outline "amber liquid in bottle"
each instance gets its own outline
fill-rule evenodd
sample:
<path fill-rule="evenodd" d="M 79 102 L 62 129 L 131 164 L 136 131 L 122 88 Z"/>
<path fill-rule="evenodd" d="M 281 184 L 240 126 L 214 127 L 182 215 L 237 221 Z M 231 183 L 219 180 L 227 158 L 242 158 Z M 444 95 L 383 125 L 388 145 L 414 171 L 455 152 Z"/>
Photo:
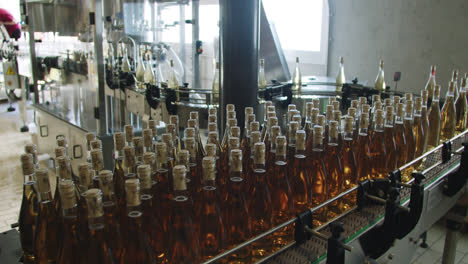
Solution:
<path fill-rule="evenodd" d="M 38 211 L 38 194 L 35 188 L 36 182 L 36 178 L 34 173 L 35 167 L 32 154 L 23 154 L 21 157 L 22 169 L 24 178 L 23 189 L 23 194 L 19 217 L 19 227 L 20 239 L 24 257 L 23 259 L 23 263 L 30 264 L 35 263 L 33 247 L 34 241 L 34 234 L 36 226 L 36 219 Z"/>
<path fill-rule="evenodd" d="M 123 235 L 124 239 L 124 249 L 122 253 L 121 264 L 153 263 L 153 257 L 148 238 L 143 230 L 143 213 L 141 209 L 140 185 L 138 179 L 129 179 L 125 181 L 126 193 L 127 214 L 126 227 L 126 233 Z"/>
<path fill-rule="evenodd" d="M 124 177 L 123 158 L 123 148 L 125 143 L 123 134 L 120 132 L 118 132 L 114 134 L 115 153 L 114 151 L 114 167 L 113 172 L 114 178 L 115 194 L 118 201 L 119 199 L 125 195 Z"/>
<path fill-rule="evenodd" d="M 112 237 L 109 237 L 106 230 L 107 226 L 104 216 L 103 204 L 101 190 L 94 188 L 87 191 L 85 196 L 87 201 L 89 229 L 90 232 L 87 250 L 87 256 L 86 263 L 93 264 L 113 264 L 122 263 L 122 259 L 116 259 L 112 256 L 116 253 L 112 252 L 111 241 Z"/>
<path fill-rule="evenodd" d="M 456 134 L 460 134 L 462 132 L 466 129 L 468 114 L 467 110 L 467 106 L 466 91 L 462 89 L 461 89 L 459 93 L 459 95 L 455 103 L 456 113 Z"/>
<path fill-rule="evenodd" d="M 248 209 L 252 222 L 252 235 L 254 236 L 264 232 L 271 228 L 272 218 L 272 214 L 271 199 L 266 177 L 267 177 L 265 166 L 265 145 L 262 141 L 254 145 L 254 165 L 252 177 L 252 181 L 253 181 L 250 198 L 248 202 Z M 251 254 L 254 259 L 264 257 L 271 252 L 271 242 L 263 239 L 252 244 L 252 252 Z"/>
<path fill-rule="evenodd" d="M 452 80 L 449 85 L 449 89 L 447 93 L 446 100 L 442 109 L 441 118 L 441 122 L 440 141 L 442 142 L 451 139 L 455 135 L 456 121 L 455 97 L 454 92 L 456 89 L 455 84 Z"/>
<path fill-rule="evenodd" d="M 65 179 L 61 181 L 59 187 L 61 195 L 63 213 L 62 220 L 63 230 L 61 234 L 62 238 L 57 257 L 57 264 L 78 264 L 82 263 L 82 258 L 86 260 L 86 255 L 83 255 L 80 249 L 79 234 L 78 209 L 77 207 L 75 189 L 72 179 Z"/>
<path fill-rule="evenodd" d="M 245 189 L 242 168 L 242 154 L 241 150 L 236 149 L 231 151 L 231 162 L 230 177 L 228 189 L 228 196 L 227 203 L 223 211 L 223 217 L 227 234 L 227 241 L 228 247 L 233 247 L 249 239 L 251 235 L 251 219 L 249 214 L 247 200 L 246 202 L 244 191 Z M 239 250 L 233 254 L 233 263 L 238 262 L 246 261 L 249 256 L 249 252 L 246 250 Z"/>
<path fill-rule="evenodd" d="M 428 129 L 427 148 L 429 150 L 433 149 L 439 145 L 439 141 L 441 130 L 441 115 L 439 103 L 440 86 L 436 85 L 434 89 L 434 93 L 433 95 L 431 107 L 428 114 L 428 119 L 429 125 Z"/>
<path fill-rule="evenodd" d="M 113 176 L 111 171 L 107 170 L 102 170 L 99 175 L 99 186 L 102 193 L 102 208 L 104 211 L 104 219 L 105 227 L 104 232 L 107 244 L 111 250 L 113 258 L 116 263 L 120 263 L 122 255 L 123 249 L 123 240 L 117 215 L 118 210 L 117 205 L 116 198 L 114 193 L 113 180 Z"/>
<path fill-rule="evenodd" d="M 327 181 L 326 168 L 323 162 L 323 158 L 324 154 L 323 149 L 323 130 L 322 126 L 314 126 L 314 136 L 313 143 L 312 156 L 308 160 L 310 173 L 309 176 L 310 202 L 308 207 L 313 208 L 324 202 L 328 199 L 328 185 Z M 316 216 L 314 220 L 314 226 L 320 225 L 327 221 L 328 218 L 323 209 L 316 211 Z"/>
<path fill-rule="evenodd" d="M 272 215 L 272 223 L 274 227 L 285 222 L 291 218 L 293 205 L 292 194 L 291 188 L 289 183 L 288 168 L 286 153 L 286 137 L 282 136 L 277 136 L 276 139 L 275 161 L 274 165 L 270 167 L 268 171 L 269 179 L 268 179 L 271 197 Z M 273 245 L 277 250 L 289 243 L 293 238 L 293 230 L 292 226 L 288 226 L 274 233 L 273 238 Z"/>
<path fill-rule="evenodd" d="M 172 212 L 171 202 L 173 198 L 173 186 L 172 181 L 169 176 L 171 172 L 167 160 L 166 145 L 161 142 L 156 144 L 156 150 L 157 172 L 156 170 L 157 178 L 157 187 L 152 189 L 154 190 L 153 197 L 156 197 L 158 200 L 158 206 L 155 212 L 159 212 L 159 220 L 163 228 L 164 232 L 168 232 L 170 223 L 170 219 Z"/>
<path fill-rule="evenodd" d="M 226 239 L 226 235 L 220 209 L 220 197 L 216 182 L 216 169 L 214 157 L 205 157 L 203 160 L 203 186 L 201 191 L 199 204 L 200 204 L 199 216 L 200 232 L 199 240 L 200 246 L 200 260 L 203 261 L 207 260 L 219 254 L 225 245 Z"/>
<path fill-rule="evenodd" d="M 387 169 L 386 165 L 387 161 L 387 153 L 385 147 L 384 133 L 384 129 L 383 110 L 379 109 L 375 113 L 375 119 L 372 139 L 369 148 L 370 157 L 371 165 L 371 178 L 382 178 L 386 177 Z"/>
<path fill-rule="evenodd" d="M 297 149 L 297 144 L 295 147 L 295 152 L 292 159 L 290 157 L 288 160 L 288 164 L 290 164 L 288 172 L 292 195 L 293 206 L 292 213 L 296 214 L 300 213 L 309 208 L 310 196 L 310 187 L 309 183 L 311 170 L 308 169 L 308 162 L 307 155 L 305 147 Z"/>
<path fill-rule="evenodd" d="M 415 153 L 414 157 L 417 158 L 421 156 L 424 152 L 424 130 L 422 117 L 421 112 L 423 102 L 422 101 L 421 97 L 417 97 L 419 98 L 416 98 L 415 107 L 414 117 L 413 132 L 415 140 Z M 414 166 L 417 168 L 421 162 L 418 162 L 418 164 Z"/>
<path fill-rule="evenodd" d="M 58 249 L 57 241 L 59 236 L 58 232 L 59 220 L 51 196 L 48 171 L 47 169 L 37 169 L 36 173 L 38 188 L 41 199 L 39 206 L 34 239 L 34 245 L 35 259 L 36 263 L 41 264 L 55 263 L 57 255 Z"/>
<path fill-rule="evenodd" d="M 347 190 L 357 185 L 358 181 L 357 173 L 358 171 L 357 169 L 356 158 L 354 154 L 353 147 L 354 143 L 353 138 L 353 131 L 354 119 L 349 116 L 345 116 L 345 124 L 343 138 L 343 145 L 341 153 L 341 161 L 343 169 L 343 190 Z M 354 193 L 345 197 L 342 210 L 345 211 L 349 210 L 355 203 L 356 199 Z"/>
<path fill-rule="evenodd" d="M 368 126 L 369 118 L 367 113 L 361 114 L 358 133 L 356 152 L 356 163 L 359 164 L 357 171 L 358 183 L 364 180 L 369 179 L 370 170 L 371 162 L 370 164 L 369 147 Z"/>
<path fill-rule="evenodd" d="M 397 153 L 396 146 L 394 138 L 393 129 L 394 131 L 393 123 L 394 119 L 393 112 L 394 109 L 393 106 L 388 106 L 384 109 L 386 110 L 385 114 L 384 135 L 384 140 L 385 148 L 387 151 L 387 171 L 389 172 L 395 170 L 397 167 Z"/>
<path fill-rule="evenodd" d="M 338 121 L 331 120 L 328 125 L 329 129 L 329 138 L 327 146 L 327 150 L 324 157 L 324 162 L 326 169 L 326 174 L 327 178 L 326 180 L 328 187 L 328 198 L 332 198 L 340 194 L 343 190 L 343 170 L 340 157 L 339 155 L 340 153 L 338 146 Z M 327 219 L 331 219 L 343 212 L 342 209 L 343 208 L 341 199 L 331 204 L 328 208 Z"/>
<path fill-rule="evenodd" d="M 398 153 L 397 160 L 397 166 L 398 168 L 406 164 L 407 160 L 407 145 L 405 136 L 404 119 L 404 105 L 401 103 L 397 103 L 396 107 L 397 111 L 397 114 L 395 120 L 395 128 L 394 135 L 396 147 L 396 152 Z"/>

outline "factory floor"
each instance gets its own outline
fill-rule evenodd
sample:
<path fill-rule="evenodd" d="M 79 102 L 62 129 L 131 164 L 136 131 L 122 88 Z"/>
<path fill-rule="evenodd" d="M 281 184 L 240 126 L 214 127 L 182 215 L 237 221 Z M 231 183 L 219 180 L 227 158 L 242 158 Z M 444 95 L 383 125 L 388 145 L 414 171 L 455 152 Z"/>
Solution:
<path fill-rule="evenodd" d="M 7 112 L 8 104 L 2 103 L 0 106 L 0 168 L 2 168 L 2 173 L 0 173 L 0 233 L 11 229 L 10 224 L 17 223 L 22 194 L 22 186 L 23 182 L 19 159 L 24 150 L 24 145 L 32 141 L 29 133 L 20 133 L 19 130 L 22 125 L 17 106 L 15 106 L 17 110 L 13 112 Z M 427 244 L 430 246 L 426 249 L 418 248 L 412 260 L 411 264 L 429 264 L 442 263 L 442 259 L 445 239 L 445 230 L 444 221 L 442 220 L 431 228 L 427 233 Z M 468 264 L 468 233 L 465 226 L 465 232 L 459 234 L 455 264 Z M 28 109 L 28 121 L 32 122 L 33 111 Z M 41 164 L 46 165 L 48 160 L 43 160 Z M 54 185 L 55 181 L 50 181 Z"/>

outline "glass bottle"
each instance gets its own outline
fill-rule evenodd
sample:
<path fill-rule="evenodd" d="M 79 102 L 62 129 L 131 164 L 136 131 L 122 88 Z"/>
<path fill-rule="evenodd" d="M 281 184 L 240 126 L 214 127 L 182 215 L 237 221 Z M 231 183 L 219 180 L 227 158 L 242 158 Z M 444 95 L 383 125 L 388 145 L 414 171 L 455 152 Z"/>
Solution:
<path fill-rule="evenodd" d="M 174 66 L 174 64 L 173 60 L 170 60 L 170 66 L 171 68 L 168 83 L 168 88 L 173 90 L 176 91 L 177 102 L 180 101 L 179 86 L 179 80 L 178 80 Z"/>
<path fill-rule="evenodd" d="M 384 64 L 383 60 L 380 60 L 379 65 L 379 71 L 375 81 L 375 89 L 380 91 L 384 91 L 386 88 L 386 86 L 384 78 Z"/>
<path fill-rule="evenodd" d="M 186 137 L 184 140 L 185 149 L 188 150 L 189 154 L 190 180 L 191 179 L 190 183 L 192 191 L 193 190 L 195 190 L 195 193 L 199 193 L 201 190 L 202 186 L 202 182 L 201 167 L 197 162 L 198 161 L 196 149 L 196 143 L 194 138 L 192 137 Z"/>
<path fill-rule="evenodd" d="M 265 76 L 264 59 L 260 59 L 259 69 L 258 74 L 258 88 L 261 92 L 261 90 L 265 90 L 267 86 L 267 82 Z"/>
<path fill-rule="evenodd" d="M 329 138 L 327 146 L 327 150 L 324 154 L 323 158 L 326 170 L 326 181 L 328 190 L 328 194 L 327 198 L 332 198 L 340 194 L 343 190 L 343 170 L 340 157 L 340 152 L 338 142 L 338 122 L 334 120 L 330 120 L 328 125 L 329 127 Z M 336 201 L 329 206 L 329 210 L 327 214 L 327 218 L 331 219 L 342 213 L 341 209 L 342 209 L 341 201 Z"/>
<path fill-rule="evenodd" d="M 298 94 L 301 94 L 302 92 L 302 77 L 300 69 L 299 61 L 299 57 L 296 57 L 296 64 L 295 69 L 293 75 L 292 85 L 292 90 Z"/>
<path fill-rule="evenodd" d="M 429 78 L 424 89 L 425 90 L 427 91 L 428 95 L 427 107 L 430 107 L 433 97 L 436 84 L 435 73 L 436 75 L 436 66 L 434 65 L 432 65 L 430 71 Z"/>
<path fill-rule="evenodd" d="M 292 164 L 295 159 L 294 154 L 295 156 L 296 150 L 296 131 L 299 130 L 299 126 L 298 122 L 294 121 L 292 121 L 289 123 L 288 132 L 287 130 L 288 142 L 288 151 L 289 163 Z M 308 149 L 304 149 L 305 152 Z"/>
<path fill-rule="evenodd" d="M 159 141 L 156 145 L 156 159 L 157 165 L 156 176 L 158 184 L 152 195 L 158 199 L 157 208 L 156 212 L 161 212 L 159 215 L 159 219 L 164 231 L 164 232 L 168 232 L 170 223 L 170 218 L 172 210 L 171 206 L 171 202 L 173 198 L 173 184 L 172 177 L 168 177 L 172 174 L 172 169 L 169 164 L 167 159 L 166 144 Z"/>
<path fill-rule="evenodd" d="M 152 130 L 148 128 L 147 129 L 143 129 L 142 134 L 143 141 L 144 153 L 149 152 L 153 152 L 154 150 L 152 134 Z"/>
<path fill-rule="evenodd" d="M 35 168 L 39 168 L 38 157 L 37 152 L 37 148 L 35 144 L 26 144 L 25 147 L 25 153 L 30 154 L 33 156 L 33 163 L 35 167 Z"/>
<path fill-rule="evenodd" d="M 457 98 L 455 103 L 456 113 L 456 133 L 459 134 L 465 130 L 466 128 L 468 115 L 467 108 L 467 104 L 466 91 L 463 87 L 463 89 L 460 89 L 458 98 Z"/>
<path fill-rule="evenodd" d="M 223 219 L 225 222 L 225 227 L 227 234 L 227 240 L 228 248 L 239 244 L 245 241 L 251 237 L 251 220 L 248 209 L 248 205 L 245 196 L 244 175 L 242 165 L 242 151 L 238 149 L 231 150 L 231 157 L 230 176 L 228 186 L 228 196 L 226 205 L 224 206 L 223 215 Z M 248 250 L 239 250 L 232 255 L 239 262 L 246 261 L 249 255 Z"/>
<path fill-rule="evenodd" d="M 88 163 L 91 163 L 91 158 L 90 154 L 91 148 L 91 142 L 95 140 L 96 138 L 95 134 L 93 133 L 86 133 L 85 138 L 86 136 L 87 148 L 87 159 L 86 159 Z"/>
<path fill-rule="evenodd" d="M 94 171 L 89 163 L 83 163 L 78 166 L 79 178 L 79 185 L 78 190 L 79 188 L 78 210 L 79 232 L 79 238 L 82 243 L 88 239 L 89 234 L 88 225 L 88 220 L 87 222 L 88 216 L 87 214 L 88 210 L 86 204 L 85 195 L 87 190 L 93 188 L 93 179 Z"/>
<path fill-rule="evenodd" d="M 404 123 L 405 131 L 405 135 L 407 150 L 407 159 L 406 163 L 412 161 L 415 157 L 416 144 L 415 141 L 415 135 L 413 132 L 414 121 L 413 114 L 413 101 L 411 100 L 407 100 L 406 103 Z"/>
<path fill-rule="evenodd" d="M 387 153 L 384 142 L 384 127 L 383 110 L 378 109 L 375 114 L 375 119 L 372 139 L 369 145 L 369 150 L 371 166 L 371 178 L 383 178 L 387 176 L 387 169 L 386 165 L 387 161 Z"/>
<path fill-rule="evenodd" d="M 80 249 L 79 234 L 78 209 L 76 199 L 75 187 L 71 179 L 64 179 L 60 181 L 58 188 L 60 190 L 62 209 L 63 209 L 62 216 L 62 233 L 60 234 L 62 237 L 58 252 L 56 263 L 59 264 L 66 263 L 75 264 L 79 264 L 82 262 L 81 258 L 86 258 L 86 255 L 82 257 L 82 253 Z"/>
<path fill-rule="evenodd" d="M 21 163 L 23 175 L 23 193 L 18 222 L 19 224 L 20 241 L 23 252 L 23 263 L 28 264 L 33 264 L 35 260 L 33 248 L 34 240 L 34 234 L 36 226 L 36 219 L 38 212 L 38 201 L 39 199 L 37 191 L 35 187 L 36 183 L 35 168 L 34 162 L 32 154 L 21 154 Z"/>
<path fill-rule="evenodd" d="M 58 250 L 59 224 L 59 220 L 57 216 L 57 212 L 54 206 L 50 189 L 49 177 L 47 169 L 36 169 L 37 185 L 40 198 L 34 238 L 34 245 L 33 250 L 35 254 L 35 259 L 36 263 L 54 263 L 56 260 Z"/>
<path fill-rule="evenodd" d="M 311 156 L 308 160 L 310 173 L 309 176 L 309 183 L 310 203 L 308 207 L 313 208 L 324 202 L 328 199 L 328 185 L 327 180 L 326 169 L 325 165 L 323 161 L 324 152 L 323 147 L 323 127 L 318 125 L 314 127 L 314 135 L 312 152 Z M 322 208 L 316 212 L 316 215 L 314 221 L 314 226 L 320 225 L 327 221 L 327 217 L 326 213 Z"/>
<path fill-rule="evenodd" d="M 441 115 L 439 102 L 440 90 L 440 85 L 436 85 L 434 89 L 434 93 L 433 95 L 431 107 L 428 114 L 428 119 L 429 123 L 428 132 L 427 147 L 429 151 L 439 145 L 439 141 L 441 130 Z"/>
<path fill-rule="evenodd" d="M 362 113 L 360 118 L 356 149 L 355 155 L 356 159 L 356 164 L 359 164 L 357 171 L 358 183 L 369 178 L 371 162 L 370 164 L 369 148 L 369 144 L 368 127 L 369 118 L 368 113 Z"/>
<path fill-rule="evenodd" d="M 116 263 L 120 263 L 122 255 L 123 249 L 123 240 L 121 230 L 118 219 L 118 214 L 117 201 L 114 192 L 113 179 L 113 175 L 111 171 L 107 170 L 102 170 L 99 175 L 99 187 L 101 191 L 102 197 L 102 210 L 104 210 L 104 219 L 103 223 L 105 223 L 104 233 L 106 238 L 106 241 L 111 251 L 113 258 Z"/>
<path fill-rule="evenodd" d="M 145 68 L 143 60 L 143 52 L 141 49 L 140 52 L 138 59 L 138 62 L 136 70 L 136 77 L 137 81 L 142 82 L 144 82 L 145 70 Z"/>
<path fill-rule="evenodd" d="M 455 135 L 456 119 L 455 96 L 454 92 L 456 89 L 455 82 L 451 81 L 449 84 L 449 88 L 446 97 L 446 99 L 441 111 L 441 120 L 440 141 L 442 142 L 451 139 Z"/>
<path fill-rule="evenodd" d="M 341 161 L 343 169 L 343 191 L 347 190 L 357 185 L 358 181 L 357 172 L 358 172 L 357 168 L 356 157 L 353 150 L 354 141 L 353 138 L 353 132 L 354 120 L 351 116 L 346 116 L 343 134 L 343 146 L 341 150 Z M 355 205 L 355 196 L 356 195 L 352 194 L 344 198 L 345 199 L 342 210 L 345 211 L 349 210 L 354 203 Z"/>
<path fill-rule="evenodd" d="M 454 88 L 454 98 L 455 100 L 458 96 L 458 70 L 454 69 L 452 73 L 452 77 L 451 81 L 453 82 Z M 450 82 L 449 85 L 450 87 Z M 450 88 L 449 89 L 450 91 Z"/>
<path fill-rule="evenodd" d="M 148 238 L 143 230 L 143 214 L 141 206 L 140 183 L 138 179 L 128 179 L 125 181 L 126 195 L 126 208 L 127 216 L 124 236 L 124 249 L 122 252 L 122 259 L 121 263 L 131 264 L 135 263 L 153 263 L 153 258 Z"/>
<path fill-rule="evenodd" d="M 265 162 L 265 144 L 262 142 L 257 142 L 254 146 L 253 173 L 252 176 L 252 186 L 248 204 L 248 209 L 252 222 L 252 235 L 257 235 L 266 231 L 271 228 L 272 218 L 271 198 L 267 182 L 267 176 Z M 264 257 L 271 252 L 271 242 L 264 239 L 252 244 L 252 252 L 251 254 L 253 258 L 260 258 Z"/>
<path fill-rule="evenodd" d="M 174 198 L 172 202 L 172 211 L 170 233 L 171 233 L 168 252 L 168 259 L 170 263 L 191 263 L 196 262 L 198 255 L 198 239 L 196 231 L 194 230 L 193 215 L 194 210 L 193 207 L 193 202 L 187 190 L 186 183 L 186 168 L 182 165 L 176 165 L 173 169 L 173 176 L 174 190 L 173 194 Z"/>
<path fill-rule="evenodd" d="M 200 234 L 199 238 L 200 246 L 200 255 L 202 262 L 213 257 L 220 253 L 222 248 L 225 246 L 226 235 L 220 209 L 220 194 L 216 182 L 216 172 L 215 161 L 213 157 L 203 157 L 203 186 L 200 195 L 200 208 L 199 212 Z"/>
<path fill-rule="evenodd" d="M 212 85 L 212 93 L 211 104 L 219 104 L 219 74 L 220 76 L 219 69 L 219 62 L 216 62 Z M 207 102 L 208 100 L 210 98 L 207 98 Z"/>
<path fill-rule="evenodd" d="M 173 126 L 172 134 L 174 142 L 175 147 L 177 151 L 181 150 L 182 148 L 182 144 L 180 139 L 179 130 L 179 117 L 176 115 L 170 115 L 170 124 L 174 125 Z"/>
<path fill-rule="evenodd" d="M 130 61 L 129 63 L 128 49 L 125 49 L 125 54 L 123 58 L 122 66 L 121 70 L 123 71 L 121 72 L 130 72 L 131 70 Z"/>
<path fill-rule="evenodd" d="M 151 63 L 151 59 L 150 54 L 148 54 L 146 60 L 147 61 L 146 64 L 143 78 L 145 83 L 148 83 L 152 85 L 156 85 L 156 79 Z"/>
<path fill-rule="evenodd" d="M 407 153 L 408 152 L 407 147 L 408 147 L 406 142 L 404 122 L 404 104 L 402 103 L 397 103 L 396 108 L 395 126 L 394 135 L 396 147 L 396 150 L 399 155 L 397 157 L 397 169 L 407 163 Z"/>
<path fill-rule="evenodd" d="M 287 144 L 285 136 L 276 136 L 275 143 L 276 146 L 274 154 L 275 161 L 273 165 L 269 167 L 268 172 L 269 177 L 268 180 L 271 197 L 272 217 L 272 222 L 273 226 L 277 226 L 285 222 L 291 218 L 293 206 L 293 195 L 289 181 L 287 157 L 286 154 Z M 292 233 L 293 231 L 292 226 L 288 226 L 274 233 L 273 238 L 273 246 L 278 249 L 281 248 L 287 244 L 292 240 Z"/>
<path fill-rule="evenodd" d="M 269 134 L 270 134 L 269 138 L 270 137 L 269 143 L 270 147 L 268 149 L 269 152 L 266 159 L 268 160 L 266 162 L 267 166 L 267 170 L 270 170 L 270 167 L 273 166 L 274 162 L 275 162 L 276 142 L 276 138 L 281 135 L 281 130 L 279 126 L 278 125 L 274 125 L 272 126 Z"/>
<path fill-rule="evenodd" d="M 87 256 L 86 263 L 95 264 L 114 264 L 117 260 L 113 258 L 108 241 L 109 239 L 106 235 L 106 224 L 104 214 L 103 206 L 102 195 L 100 190 L 96 188 L 92 188 L 86 192 L 86 199 L 88 211 L 88 218 L 90 234 L 89 237 L 87 251 Z"/>
<path fill-rule="evenodd" d="M 133 142 L 134 132 L 133 126 L 131 125 L 126 125 L 124 126 L 125 136 L 125 141 L 127 142 L 127 146 L 132 146 Z"/>
<path fill-rule="evenodd" d="M 65 156 L 61 156 L 56 158 L 56 173 L 57 177 L 56 186 L 59 186 L 59 182 L 62 180 L 67 179 L 73 179 L 72 176 L 71 165 L 69 159 Z M 53 203 L 57 213 L 60 216 L 62 213 L 61 200 L 60 195 L 59 188 L 55 189 L 54 199 Z"/>
<path fill-rule="evenodd" d="M 344 61 L 343 57 L 340 57 L 339 60 L 339 68 L 336 79 L 336 90 L 337 92 L 341 92 L 342 91 L 342 87 L 345 82 L 346 84 L 346 80 L 344 70 Z"/>
<path fill-rule="evenodd" d="M 92 150 L 91 151 L 91 159 L 92 161 L 91 166 L 94 172 L 93 173 L 93 186 L 97 188 L 99 185 L 99 181 L 98 177 L 99 173 L 104 167 L 103 158 L 103 154 L 101 149 L 94 149 Z"/>
<path fill-rule="evenodd" d="M 115 132 L 114 135 L 114 170 L 113 168 L 114 179 L 115 193 L 117 200 L 120 200 L 124 195 L 125 190 L 124 185 L 124 173 L 125 175 L 123 164 L 123 149 L 125 145 L 123 132 Z"/>
<path fill-rule="evenodd" d="M 417 158 L 421 156 L 424 152 L 424 133 L 425 135 L 423 124 L 422 116 L 421 112 L 422 112 L 423 101 L 421 97 L 417 97 L 415 100 L 414 116 L 413 135 L 414 133 L 415 143 L 415 151 L 414 158 Z M 414 166 L 417 167 L 419 166 Z"/>

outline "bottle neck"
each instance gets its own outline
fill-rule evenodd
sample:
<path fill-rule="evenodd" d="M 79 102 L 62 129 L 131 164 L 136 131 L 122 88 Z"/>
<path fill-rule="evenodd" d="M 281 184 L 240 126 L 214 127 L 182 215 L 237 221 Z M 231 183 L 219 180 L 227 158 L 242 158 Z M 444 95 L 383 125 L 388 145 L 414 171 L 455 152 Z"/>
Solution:
<path fill-rule="evenodd" d="M 77 217 L 78 215 L 78 209 L 76 205 L 74 207 L 66 209 L 64 207 L 63 212 L 63 217 L 66 218 L 73 217 Z"/>

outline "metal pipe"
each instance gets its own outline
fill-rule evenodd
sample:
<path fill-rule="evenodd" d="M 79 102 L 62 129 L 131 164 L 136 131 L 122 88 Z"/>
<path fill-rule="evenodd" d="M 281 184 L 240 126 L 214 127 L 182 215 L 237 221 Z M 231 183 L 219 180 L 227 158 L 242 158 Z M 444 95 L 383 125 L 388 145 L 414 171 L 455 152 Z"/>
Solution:
<path fill-rule="evenodd" d="M 199 89 L 203 87 L 201 87 L 200 76 L 200 60 L 199 55 L 196 50 L 196 43 L 199 39 L 199 0 L 193 0 L 192 3 L 192 59 L 193 74 L 192 79 L 192 87 L 195 89 Z"/>
<path fill-rule="evenodd" d="M 179 12 L 180 16 L 179 23 L 179 27 L 180 33 L 179 31 L 180 37 L 180 49 L 182 69 L 183 69 L 181 79 L 183 84 L 184 83 L 186 82 L 186 72 L 184 68 L 186 64 L 186 51 L 185 46 L 186 42 L 185 37 L 185 7 L 183 3 L 181 3 L 179 7 Z"/>
<path fill-rule="evenodd" d="M 106 106 L 105 93 L 105 87 L 104 78 L 105 74 L 104 70 L 103 53 L 103 29 L 104 29 L 102 12 L 102 0 L 95 0 L 95 18 L 94 37 L 94 41 L 95 59 L 97 72 L 98 86 L 98 107 L 99 111 L 98 130 L 98 135 L 103 136 L 107 134 Z M 111 153 L 102 153 L 107 156 Z"/>

